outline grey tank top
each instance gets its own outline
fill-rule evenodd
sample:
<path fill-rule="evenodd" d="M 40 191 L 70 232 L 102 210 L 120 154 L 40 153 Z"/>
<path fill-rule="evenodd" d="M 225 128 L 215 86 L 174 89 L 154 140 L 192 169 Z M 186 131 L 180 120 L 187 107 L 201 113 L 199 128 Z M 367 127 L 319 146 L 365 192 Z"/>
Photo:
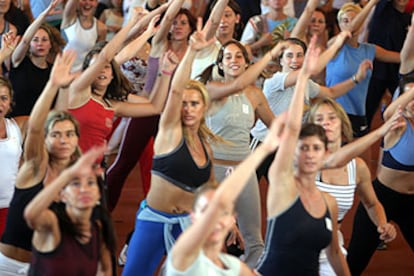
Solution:
<path fill-rule="evenodd" d="M 213 105 L 210 109 L 209 114 L 206 118 L 207 125 L 215 134 L 220 136 L 230 143 L 225 144 L 221 143 L 216 145 L 212 144 L 214 158 L 218 159 L 236 161 L 244 160 L 246 156 L 250 153 L 249 145 L 250 141 L 250 131 L 255 122 L 255 116 L 253 108 L 249 100 L 244 93 L 240 94 L 236 94 L 228 97 L 223 102 L 219 102 Z"/>

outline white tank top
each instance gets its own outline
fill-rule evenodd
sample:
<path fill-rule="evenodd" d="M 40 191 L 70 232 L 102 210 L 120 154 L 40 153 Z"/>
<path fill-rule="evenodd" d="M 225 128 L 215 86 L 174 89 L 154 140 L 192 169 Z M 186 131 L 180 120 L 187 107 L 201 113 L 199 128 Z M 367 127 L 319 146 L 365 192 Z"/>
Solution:
<path fill-rule="evenodd" d="M 76 50 L 77 56 L 73 64 L 72 71 L 78 71 L 82 69 L 82 65 L 85 57 L 89 51 L 93 48 L 96 43 L 98 38 L 98 34 L 96 18 L 93 19 L 93 23 L 92 27 L 88 29 L 84 29 L 81 24 L 78 17 L 73 25 L 71 25 L 64 29 L 63 28 L 63 33 L 67 41 L 67 45 L 65 46 L 65 50 L 69 49 Z"/>
<path fill-rule="evenodd" d="M 1 170 L 0 177 L 0 208 L 8 208 L 11 199 L 13 194 L 15 185 L 16 177 L 18 171 L 20 159 L 22 152 L 22 136 L 19 128 L 16 122 L 12 119 L 5 119 L 7 137 L 4 139 L 0 139 L 0 166 Z"/>

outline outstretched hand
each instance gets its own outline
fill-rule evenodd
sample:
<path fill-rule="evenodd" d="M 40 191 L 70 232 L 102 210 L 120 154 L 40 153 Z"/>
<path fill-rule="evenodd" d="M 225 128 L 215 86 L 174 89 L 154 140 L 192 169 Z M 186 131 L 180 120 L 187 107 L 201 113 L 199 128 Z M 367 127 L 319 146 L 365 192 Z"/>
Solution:
<path fill-rule="evenodd" d="M 176 68 L 179 62 L 179 60 L 178 58 L 173 51 L 169 50 L 168 51 L 164 53 L 163 57 L 162 57 L 160 66 L 161 72 L 165 72 L 172 73 Z"/>
<path fill-rule="evenodd" d="M 404 126 L 404 120 L 402 120 L 402 109 L 400 105 L 395 111 L 393 115 L 387 120 L 384 123 L 380 128 L 380 132 L 382 136 L 385 136 L 389 131 L 397 129 L 403 126 Z"/>
<path fill-rule="evenodd" d="M 280 139 L 282 135 L 287 119 L 287 112 L 284 112 L 276 117 L 273 121 L 268 133 L 264 140 L 262 144 L 266 151 L 271 152 L 275 151 L 278 147 L 280 143 Z"/>
<path fill-rule="evenodd" d="M 70 174 L 72 178 L 79 177 L 79 178 L 88 176 L 93 173 L 99 175 L 104 171 L 97 165 L 96 160 L 104 154 L 107 149 L 107 144 L 101 146 L 92 148 L 80 157 L 75 164 L 68 169 Z"/>
<path fill-rule="evenodd" d="M 360 82 L 366 78 L 368 71 L 373 69 L 373 65 L 371 60 L 365 59 L 360 64 L 357 72 L 355 76 L 357 81 Z"/>
<path fill-rule="evenodd" d="M 61 0 L 54 0 L 52 1 L 51 1 L 49 6 L 48 6 L 44 12 L 48 16 L 58 14 L 62 12 L 57 10 L 56 11 L 56 7 L 63 1 Z"/>
<path fill-rule="evenodd" d="M 50 76 L 50 80 L 52 84 L 57 86 L 62 87 L 69 85 L 73 80 L 75 78 L 75 74 L 70 73 L 72 65 L 76 57 L 76 52 L 68 50 L 67 50 L 62 53 L 63 54 L 58 54 L 53 65 Z"/>
<path fill-rule="evenodd" d="M 312 37 L 306 53 L 302 68 L 301 70 L 302 74 L 304 74 L 310 76 L 318 73 L 318 65 L 320 52 L 320 48 L 316 47 L 317 36 L 316 35 L 312 36 Z"/>
<path fill-rule="evenodd" d="M 198 17 L 197 24 L 197 28 L 195 32 L 191 35 L 190 39 L 190 43 L 189 43 L 191 48 L 197 51 L 199 51 L 210 45 L 214 42 L 214 38 L 208 41 L 206 39 L 206 29 L 202 29 L 202 19 Z"/>
<path fill-rule="evenodd" d="M 2 38 L 2 42 L 0 51 L 4 54 L 5 57 L 9 57 L 12 54 L 16 47 L 20 39 L 20 36 L 16 36 L 16 34 L 12 31 L 8 31 L 7 33 L 3 34 Z"/>
<path fill-rule="evenodd" d="M 156 26 L 157 23 L 160 19 L 160 15 L 155 15 L 150 21 L 148 27 L 145 31 L 147 33 L 151 36 L 153 36 L 158 30 L 160 26 Z"/>

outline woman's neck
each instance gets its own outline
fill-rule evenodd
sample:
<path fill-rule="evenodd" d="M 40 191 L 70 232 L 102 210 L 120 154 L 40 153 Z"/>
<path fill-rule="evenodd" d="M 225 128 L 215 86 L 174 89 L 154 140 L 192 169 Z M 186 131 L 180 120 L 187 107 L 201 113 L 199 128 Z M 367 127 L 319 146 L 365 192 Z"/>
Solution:
<path fill-rule="evenodd" d="M 338 141 L 329 142 L 328 145 L 328 151 L 331 153 L 333 153 L 340 149 L 341 147 L 342 142 L 341 139 L 336 140 Z"/>
<path fill-rule="evenodd" d="M 316 187 L 315 183 L 316 173 L 317 172 L 311 173 L 302 173 L 298 172 L 296 176 L 296 186 L 299 191 L 308 192 L 313 192 Z"/>
<path fill-rule="evenodd" d="M 283 8 L 281 9 L 270 9 L 268 15 L 267 13 L 267 18 L 268 18 L 275 21 L 276 20 L 281 20 L 287 18 L 287 15 L 284 13 Z"/>
<path fill-rule="evenodd" d="M 188 45 L 188 44 L 187 40 L 170 40 L 169 42 L 169 46 L 168 48 L 174 52 L 180 60 L 182 59 L 187 49 Z"/>
<path fill-rule="evenodd" d="M 223 264 L 219 257 L 219 256 L 222 251 L 224 240 L 223 242 L 219 242 L 212 244 L 204 244 L 202 249 L 205 256 L 209 259 L 217 266 L 221 268 L 223 268 Z"/>
<path fill-rule="evenodd" d="M 219 42 L 220 42 L 222 46 L 223 45 L 229 41 L 233 39 L 233 34 L 218 34 L 216 37 Z"/>
<path fill-rule="evenodd" d="M 48 67 L 47 60 L 46 62 L 46 57 L 37 57 L 32 54 L 29 55 L 31 61 L 36 67 L 44 69 Z"/>
<path fill-rule="evenodd" d="M 358 37 L 357 35 L 352 35 L 352 36 L 347 42 L 347 44 L 351 46 L 352 47 L 357 48 L 359 46 Z"/>

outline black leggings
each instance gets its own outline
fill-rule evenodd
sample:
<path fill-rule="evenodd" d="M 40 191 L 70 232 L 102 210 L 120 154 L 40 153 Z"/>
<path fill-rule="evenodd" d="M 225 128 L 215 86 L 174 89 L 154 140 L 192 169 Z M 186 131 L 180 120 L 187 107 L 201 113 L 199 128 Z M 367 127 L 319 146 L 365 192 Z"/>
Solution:
<path fill-rule="evenodd" d="M 376 226 L 371 221 L 365 209 L 360 202 L 354 218 L 352 236 L 349 245 L 347 259 L 352 275 L 360 275 L 364 271 L 376 249 L 377 246 L 380 241 Z M 376 178 L 373 183 L 374 189 L 379 201 L 381 202 L 385 210 L 388 219 L 398 224 L 403 235 L 413 251 L 414 253 L 414 221 L 413 217 L 414 211 L 414 195 L 408 195 L 399 193 L 385 186 Z"/>

